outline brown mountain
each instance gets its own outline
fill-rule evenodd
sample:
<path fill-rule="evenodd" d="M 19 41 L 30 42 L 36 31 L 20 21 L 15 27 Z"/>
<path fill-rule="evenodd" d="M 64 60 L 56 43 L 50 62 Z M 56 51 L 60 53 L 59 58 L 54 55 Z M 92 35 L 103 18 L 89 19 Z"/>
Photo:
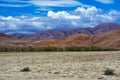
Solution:
<path fill-rule="evenodd" d="M 36 44 L 39 46 L 83 46 L 88 47 L 92 46 L 105 47 L 120 47 L 120 34 L 119 36 L 120 32 L 120 29 L 116 29 L 118 30 L 114 30 L 107 32 L 95 35 L 78 34 L 76 35 L 61 39 L 57 40 L 45 40 L 35 41 L 35 45 Z"/>
<path fill-rule="evenodd" d="M 79 44 L 79 46 L 92 46 L 105 47 L 120 47 L 120 29 L 118 29 L 116 30 L 111 31 L 104 33 L 103 33 L 93 36 L 88 40 L 84 41 Z"/>
<path fill-rule="evenodd" d="M 106 32 L 120 28 L 120 26 L 118 24 L 114 23 L 101 23 L 103 24 L 99 24 L 92 28 L 84 28 L 70 29 L 56 30 L 50 30 L 40 31 L 35 34 L 31 35 L 27 34 L 12 34 L 11 36 L 19 39 L 26 40 L 54 40 L 64 38 L 75 35 L 75 34 L 79 34 L 82 33 L 83 34 L 94 35 Z"/>
<path fill-rule="evenodd" d="M 30 34 L 25 34 L 19 33 L 16 33 L 9 35 L 15 38 L 25 40 L 29 39 L 34 35 Z"/>
<path fill-rule="evenodd" d="M 120 25 L 119 25 L 115 23 L 101 23 L 103 24 L 99 24 L 92 28 L 93 33 L 94 35 L 106 32 L 120 28 Z"/>
<path fill-rule="evenodd" d="M 35 45 L 40 46 L 84 46 L 88 47 L 92 46 L 105 47 L 118 47 L 116 48 L 120 47 L 120 29 L 115 29 L 117 30 L 113 30 L 108 32 L 102 33 L 95 35 L 79 34 L 64 38 L 55 40 L 43 40 L 35 41 L 21 40 L 13 38 L 5 34 L 1 33 L 0 34 L 0 46 L 21 46 L 19 47 L 26 46 L 31 46 Z"/>
<path fill-rule="evenodd" d="M 68 38 L 64 38 L 56 40 L 45 40 L 35 41 L 35 45 L 36 44 L 39 46 L 71 46 L 76 45 L 84 41 L 85 40 L 87 40 L 91 37 L 89 35 L 85 34 L 76 34 L 78 35 L 67 37 Z"/>
<path fill-rule="evenodd" d="M 120 47 L 120 34 L 119 36 L 120 32 L 120 26 L 114 23 L 103 23 L 105 24 L 100 24 L 93 28 L 89 28 L 73 29 L 67 29 L 58 31 L 54 30 L 51 30 L 39 32 L 34 35 L 24 35 L 23 33 L 21 37 L 20 34 L 13 35 L 15 36 L 13 37 L 17 36 L 19 38 L 24 37 L 25 40 L 23 40 L 17 39 L 5 34 L 1 33 L 0 34 L 0 46 L 33 46 L 34 44 L 38 46 L 90 46 L 107 47 Z M 32 40 L 31 39 L 36 41 L 29 41 Z M 25 39 L 26 37 L 28 40 Z"/>
<path fill-rule="evenodd" d="M 6 46 L 7 47 L 14 46 L 18 47 L 19 45 L 19 47 L 26 46 L 32 46 L 33 44 L 29 41 L 21 40 L 17 39 L 5 34 L 1 33 L 0 34 L 0 46 Z"/>
<path fill-rule="evenodd" d="M 6 41 L 15 40 L 17 39 L 10 36 L 3 33 L 0 33 L 0 41 Z"/>

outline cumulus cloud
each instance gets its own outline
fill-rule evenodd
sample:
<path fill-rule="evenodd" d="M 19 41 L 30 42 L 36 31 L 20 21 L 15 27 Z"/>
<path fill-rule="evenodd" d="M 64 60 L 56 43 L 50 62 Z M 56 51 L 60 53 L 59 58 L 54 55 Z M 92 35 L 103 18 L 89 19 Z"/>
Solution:
<path fill-rule="evenodd" d="M 8 20 L 17 21 L 21 21 L 19 20 L 21 19 L 17 18 L 11 16 L 5 17 L 0 16 L 0 19 L 4 21 L 8 21 L 6 20 L 10 21 Z"/>
<path fill-rule="evenodd" d="M 57 12 L 56 13 L 52 11 L 48 11 L 48 17 L 55 18 L 59 18 L 72 19 L 79 19 L 80 17 L 81 16 L 71 15 L 65 11 L 61 11 Z"/>
<path fill-rule="evenodd" d="M 48 11 L 48 15 L 43 17 L 39 16 L 20 16 L 16 17 L 8 16 L 9 17 L 0 16 L 0 26 L 1 24 L 0 29 L 1 27 L 0 31 L 2 32 L 11 33 L 18 32 L 22 32 L 33 33 L 41 30 L 56 29 L 71 28 L 92 27 L 100 23 L 111 22 L 116 22 L 120 20 L 120 12 L 118 11 L 112 10 L 108 12 L 105 12 L 101 9 L 94 7 L 90 7 L 86 8 L 82 7 L 79 7 L 77 8 L 73 11 L 72 12 L 62 11 L 55 12 L 53 11 Z"/>
<path fill-rule="evenodd" d="M 76 11 L 80 12 L 84 14 L 88 14 L 93 15 L 99 12 L 101 10 L 96 8 L 97 7 L 93 7 L 87 8 L 79 7 L 74 11 Z"/>
<path fill-rule="evenodd" d="M 114 0 L 95 0 L 95 1 L 105 4 L 110 4 L 114 3 Z"/>

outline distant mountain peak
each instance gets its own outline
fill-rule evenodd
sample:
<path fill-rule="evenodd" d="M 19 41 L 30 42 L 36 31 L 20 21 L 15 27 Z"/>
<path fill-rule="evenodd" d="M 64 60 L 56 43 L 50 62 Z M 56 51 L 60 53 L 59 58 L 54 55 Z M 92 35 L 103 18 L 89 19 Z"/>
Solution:
<path fill-rule="evenodd" d="M 93 29 L 94 34 L 99 34 L 105 32 L 106 32 L 120 28 L 120 25 L 119 25 L 115 23 L 111 23 L 113 22 L 109 23 L 103 23 L 96 25 Z"/>
<path fill-rule="evenodd" d="M 12 36 L 19 39 L 28 40 L 52 40 L 50 39 L 54 40 L 64 38 L 77 34 L 84 33 L 82 34 L 94 35 L 106 32 L 120 28 L 120 25 L 119 25 L 115 23 L 109 22 L 111 23 L 103 23 L 99 24 L 92 28 L 84 28 L 70 29 L 56 30 L 50 30 L 40 31 L 34 34 L 35 35 L 21 34 L 17 34 L 19 33 L 12 35 L 10 36 Z"/>
<path fill-rule="evenodd" d="M 5 37 L 9 38 L 10 36 L 0 32 L 0 37 Z"/>
<path fill-rule="evenodd" d="M 116 23 L 108 22 L 110 23 L 102 23 L 95 26 L 96 27 L 120 27 L 120 25 L 119 25 Z"/>

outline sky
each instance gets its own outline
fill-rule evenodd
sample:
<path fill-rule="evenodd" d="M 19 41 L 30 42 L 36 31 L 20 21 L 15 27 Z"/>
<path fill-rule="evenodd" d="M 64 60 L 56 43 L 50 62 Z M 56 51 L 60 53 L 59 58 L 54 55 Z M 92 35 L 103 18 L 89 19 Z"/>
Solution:
<path fill-rule="evenodd" d="M 76 28 L 80 28 L 93 27 L 97 25 L 98 24 L 112 22 L 120 24 L 120 0 L 0 0 L 0 32 L 6 33 L 7 34 L 18 33 L 22 33 L 33 34 L 39 31 L 46 30 L 57 29 L 57 30 L 61 29 Z"/>

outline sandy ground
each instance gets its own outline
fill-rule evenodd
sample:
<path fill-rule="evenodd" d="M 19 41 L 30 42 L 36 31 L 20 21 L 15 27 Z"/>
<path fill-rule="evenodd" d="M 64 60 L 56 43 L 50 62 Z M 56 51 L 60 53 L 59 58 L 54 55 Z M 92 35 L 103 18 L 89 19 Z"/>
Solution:
<path fill-rule="evenodd" d="M 120 51 L 109 51 L 107 52 L 48 52 L 26 53 L 0 53 L 0 80 L 120 80 Z M 115 71 L 115 75 L 111 76 L 105 76 L 103 71 L 107 69 L 108 68 L 112 69 Z M 20 70 L 26 67 L 29 67 L 31 71 L 29 72 L 21 72 Z"/>

